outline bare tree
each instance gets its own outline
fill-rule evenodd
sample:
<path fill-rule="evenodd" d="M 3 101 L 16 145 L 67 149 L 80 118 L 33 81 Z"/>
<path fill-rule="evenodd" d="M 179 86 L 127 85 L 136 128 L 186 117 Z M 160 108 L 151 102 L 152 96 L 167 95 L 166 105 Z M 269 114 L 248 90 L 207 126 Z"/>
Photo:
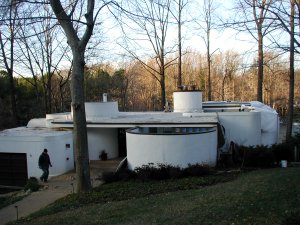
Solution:
<path fill-rule="evenodd" d="M 18 59 L 18 68 L 20 76 L 23 76 L 24 71 L 32 75 L 33 79 L 31 82 L 36 91 L 37 101 L 39 101 L 39 88 L 41 82 L 44 97 L 44 101 L 43 113 L 49 113 L 53 112 L 52 107 L 52 91 L 54 87 L 52 87 L 52 82 L 54 74 L 59 72 L 58 68 L 62 61 L 68 61 L 67 53 L 70 49 L 66 44 L 65 38 L 61 34 L 61 30 L 55 24 L 53 18 L 53 13 L 48 5 L 44 5 L 42 10 L 34 13 L 34 17 L 44 18 L 43 20 L 37 23 L 30 23 L 21 27 L 18 33 L 19 38 L 18 41 L 19 53 L 17 53 Z"/>
<path fill-rule="evenodd" d="M 300 54 L 300 51 L 294 46 L 300 47 L 300 36 L 296 34 L 296 25 L 298 22 L 298 33 L 300 28 L 300 19 L 299 15 L 300 11 L 299 2 L 298 0 L 290 0 L 288 1 L 276 1 L 276 4 L 271 8 L 269 10 L 274 17 L 273 18 L 278 29 L 288 35 L 290 40 L 289 45 L 287 45 L 283 42 L 280 41 L 281 39 L 276 32 L 273 37 L 273 34 L 270 39 L 277 49 L 283 50 L 283 52 L 289 52 L 289 83 L 288 106 L 287 122 L 286 139 L 289 140 L 292 135 L 292 129 L 294 109 L 295 87 L 295 52 Z M 285 37 L 285 35 L 280 35 Z"/>
<path fill-rule="evenodd" d="M 187 0 L 176 0 L 178 1 L 174 1 L 175 7 L 176 8 L 173 13 L 172 9 L 171 12 L 173 16 L 176 21 L 177 25 L 178 43 L 178 58 L 177 81 L 177 85 L 178 87 L 182 86 L 182 44 L 182 27 L 184 23 L 183 17 L 183 13 L 186 6 L 188 5 L 189 1 Z"/>
<path fill-rule="evenodd" d="M 268 21 L 268 17 L 267 16 L 270 5 L 273 4 L 273 0 L 238 0 L 237 6 L 235 10 L 236 14 L 236 19 L 232 22 L 226 23 L 239 31 L 246 31 L 256 40 L 257 44 L 258 55 L 257 64 L 257 100 L 263 103 L 263 83 L 264 79 L 263 75 L 264 61 L 263 55 L 264 57 L 263 49 L 264 51 L 264 38 L 272 28 L 272 20 Z"/>
<path fill-rule="evenodd" d="M 224 59 L 222 60 L 224 60 L 223 64 L 224 64 L 223 76 L 222 85 L 222 99 L 223 101 L 228 100 L 234 100 L 234 82 L 235 76 L 239 68 L 240 64 L 240 57 L 238 53 L 230 51 L 227 51 L 225 54 Z M 231 91 L 231 97 L 225 93 L 229 91 L 227 90 Z M 226 83 L 228 87 L 226 92 Z"/>
<path fill-rule="evenodd" d="M 0 38 L 1 52 L 2 59 L 9 78 L 10 101 L 11 107 L 12 126 L 15 127 L 18 123 L 18 118 L 16 98 L 14 78 L 14 55 L 15 39 L 18 27 L 18 9 L 20 5 L 18 1 L 8 1 L 3 3 L 9 4 L 1 7 L 5 10 L 1 13 L 3 18 L 1 22 Z M 4 34 L 3 32 L 6 28 L 6 32 Z"/>
<path fill-rule="evenodd" d="M 166 103 L 166 92 L 165 88 L 166 70 L 172 63 L 176 59 L 166 62 L 167 55 L 174 52 L 173 47 L 167 47 L 167 33 L 169 24 L 170 8 L 170 0 L 147 0 L 137 1 L 137 0 L 128 6 L 129 7 L 128 11 L 134 12 L 136 14 L 127 13 L 126 15 L 130 22 L 123 22 L 124 37 L 124 41 L 121 45 L 133 59 L 140 61 L 147 71 L 159 82 L 161 89 L 161 109 L 163 109 Z M 146 61 L 153 58 L 156 63 L 151 65 Z M 136 37 L 130 36 L 133 32 Z M 149 47 L 149 50 L 146 48 Z"/>
<path fill-rule="evenodd" d="M 94 16 L 95 4 L 95 0 L 89 0 L 85 2 L 76 1 L 72 4 L 63 6 L 60 0 L 50 0 L 50 4 L 56 16 L 58 21 L 63 29 L 67 38 L 69 46 L 71 47 L 73 58 L 73 68 L 71 78 L 71 91 L 73 115 L 75 148 L 76 152 L 76 163 L 77 185 L 77 192 L 82 192 L 91 190 L 91 186 L 89 164 L 89 159 L 87 139 L 86 117 L 84 99 L 84 77 L 85 53 L 87 45 L 92 35 L 95 23 L 95 19 L 98 14 L 105 4 L 99 8 L 96 14 Z M 79 17 L 78 21 L 74 21 L 76 15 L 75 13 L 76 7 L 80 7 L 83 12 L 83 5 L 86 9 L 84 16 L 85 21 L 81 21 Z M 84 25 L 84 30 L 78 30 L 76 26 L 80 23 Z"/>
<path fill-rule="evenodd" d="M 218 18 L 215 14 L 217 8 L 214 0 L 204 0 L 203 3 L 201 14 L 201 18 L 200 19 L 196 19 L 195 22 L 197 23 L 198 29 L 205 33 L 204 34 L 204 35 L 200 37 L 202 38 L 205 44 L 206 48 L 207 71 L 207 78 L 205 87 L 206 91 L 206 97 L 208 101 L 212 101 L 212 87 L 211 72 L 211 68 L 212 56 L 217 49 L 213 50 L 213 52 L 211 52 L 211 32 L 215 27 L 215 23 L 214 19 Z"/>
<path fill-rule="evenodd" d="M 295 51 L 295 37 L 294 39 L 295 33 L 295 0 L 290 0 L 290 11 L 291 9 L 290 18 L 290 56 L 289 85 L 289 96 L 287 124 L 286 136 L 286 140 L 287 140 L 291 139 L 292 135 L 293 116 L 294 112 L 294 95 L 295 73 L 294 69 Z"/>

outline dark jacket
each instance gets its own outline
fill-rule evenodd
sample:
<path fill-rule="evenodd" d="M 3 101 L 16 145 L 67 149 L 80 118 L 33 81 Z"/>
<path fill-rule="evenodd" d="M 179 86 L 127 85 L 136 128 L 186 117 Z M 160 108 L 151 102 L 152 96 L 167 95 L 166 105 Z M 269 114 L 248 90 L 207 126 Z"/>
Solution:
<path fill-rule="evenodd" d="M 48 154 L 43 152 L 41 155 L 40 154 L 38 165 L 39 163 L 39 168 L 44 169 L 44 168 L 47 169 L 50 167 L 48 166 L 52 166 L 51 163 L 50 158 Z"/>

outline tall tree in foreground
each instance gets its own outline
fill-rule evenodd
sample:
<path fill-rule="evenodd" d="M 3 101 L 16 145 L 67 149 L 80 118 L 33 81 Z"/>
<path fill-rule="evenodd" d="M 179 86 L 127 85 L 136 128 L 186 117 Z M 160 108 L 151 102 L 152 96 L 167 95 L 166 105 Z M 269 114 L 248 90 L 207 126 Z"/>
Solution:
<path fill-rule="evenodd" d="M 92 35 L 95 23 L 94 18 L 94 10 L 95 0 L 87 0 L 86 11 L 84 15 L 85 21 L 76 21 L 84 24 L 85 28 L 81 37 L 76 25 L 79 25 L 72 20 L 75 16 L 76 6 L 80 5 L 78 1 L 74 1 L 74 5 L 68 5 L 69 9 L 69 16 L 63 7 L 61 1 L 55 0 L 50 0 L 51 6 L 57 18 L 57 19 L 64 31 L 72 51 L 73 59 L 73 68 L 71 76 L 71 92 L 73 115 L 74 131 L 73 129 L 76 158 L 77 191 L 78 192 L 82 192 L 91 190 L 91 186 L 89 164 L 89 159 L 87 139 L 86 117 L 84 99 L 84 85 L 83 87 L 84 79 L 85 53 L 88 42 Z"/>
<path fill-rule="evenodd" d="M 295 53 L 300 53 L 299 49 L 300 45 L 299 36 L 300 23 L 299 12 L 300 14 L 299 0 L 287 0 L 285 1 L 276 1 L 277 4 L 269 10 L 274 17 L 274 21 L 276 21 L 277 26 L 281 28 L 281 31 L 284 31 L 288 35 L 290 40 L 289 45 L 286 44 L 286 36 L 281 33 L 279 37 L 277 36 L 271 36 L 271 39 L 276 48 L 280 49 L 284 52 L 289 52 L 289 89 L 287 122 L 286 139 L 289 140 L 292 135 L 292 129 L 294 108 L 295 86 L 295 70 L 294 66 L 295 58 Z M 284 41 L 280 41 L 281 37 L 285 38 Z M 296 31 L 297 27 L 299 29 Z"/>
<path fill-rule="evenodd" d="M 295 42 L 294 38 L 295 34 L 295 22 L 294 24 L 295 18 L 295 0 L 290 0 L 291 13 L 290 16 L 290 59 L 289 78 L 289 93 L 288 112 L 287 122 L 286 139 L 288 140 L 291 138 L 292 134 L 293 115 L 294 111 L 294 79 L 295 75 L 294 68 L 294 62 L 295 46 Z"/>

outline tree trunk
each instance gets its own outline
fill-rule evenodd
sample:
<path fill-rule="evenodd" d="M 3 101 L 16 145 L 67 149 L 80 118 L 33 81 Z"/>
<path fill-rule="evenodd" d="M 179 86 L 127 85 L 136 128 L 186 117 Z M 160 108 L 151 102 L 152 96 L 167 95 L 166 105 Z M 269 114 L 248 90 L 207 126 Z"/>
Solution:
<path fill-rule="evenodd" d="M 13 70 L 12 72 L 13 67 L 12 67 L 8 69 L 9 80 L 10 92 L 11 111 L 12 121 L 12 126 L 15 127 L 18 125 L 17 108 L 16 99 L 15 84 L 13 74 Z M 11 63 L 11 67 L 13 64 L 14 63 Z"/>
<path fill-rule="evenodd" d="M 290 25 L 291 30 L 290 35 L 290 64 L 289 79 L 289 96 L 288 109 L 287 122 L 286 139 L 287 141 L 291 139 L 292 135 L 293 116 L 294 108 L 294 49 L 295 51 L 294 42 L 294 26 L 295 6 L 295 1 L 293 0 L 291 0 L 291 6 Z"/>
<path fill-rule="evenodd" d="M 50 0 L 51 6 L 60 24 L 65 32 L 69 44 L 72 50 L 73 58 L 73 66 L 71 82 L 71 90 L 74 128 L 73 132 L 74 136 L 74 143 L 76 155 L 77 192 L 85 192 L 91 190 L 91 186 L 89 166 L 89 158 L 87 137 L 87 133 L 84 98 L 84 68 L 85 64 L 84 57 L 86 46 L 93 32 L 94 24 L 94 19 L 93 15 L 95 0 L 87 0 L 87 12 L 85 13 L 86 25 L 86 29 L 81 39 L 78 36 L 77 30 L 73 26 L 73 22 L 62 6 L 61 2 L 57 0 Z"/>
<path fill-rule="evenodd" d="M 73 49 L 73 58 L 74 66 L 72 72 L 71 89 L 73 116 L 74 132 L 73 130 L 74 138 L 74 143 L 76 147 L 76 164 L 77 186 L 77 192 L 88 191 L 91 189 L 90 173 L 89 166 L 89 158 L 87 138 L 86 118 L 85 114 L 84 91 L 83 84 L 84 76 L 83 78 L 85 64 L 84 59 L 84 50 L 80 49 L 76 49 L 75 52 Z"/>
<path fill-rule="evenodd" d="M 263 102 L 263 70 L 264 64 L 263 47 L 263 36 L 262 32 L 261 27 L 258 27 L 258 63 L 257 81 L 257 101 L 262 102 Z"/>
<path fill-rule="evenodd" d="M 160 73 L 161 80 L 160 78 L 161 94 L 161 110 L 163 110 L 166 104 L 166 98 L 165 83 L 165 71 L 163 67 L 162 67 L 160 72 L 161 74 Z"/>
<path fill-rule="evenodd" d="M 210 21 L 211 20 L 207 21 L 207 34 L 206 32 L 207 37 L 206 38 L 207 44 L 206 49 L 207 47 L 207 59 L 208 73 L 208 77 L 207 84 L 208 82 L 207 86 L 208 84 L 207 91 L 207 99 L 208 101 L 212 101 L 212 97 L 211 80 L 211 61 L 210 44 Z M 209 12 L 210 14 L 210 11 Z"/>
<path fill-rule="evenodd" d="M 182 86 L 182 50 L 181 33 L 181 4 L 181 0 L 179 0 L 178 9 L 179 14 L 178 15 L 178 55 L 178 82 L 177 86 L 179 87 Z"/>
<path fill-rule="evenodd" d="M 208 43 L 207 52 L 207 58 L 208 74 L 207 89 L 207 100 L 210 101 L 212 100 L 211 81 L 211 58 L 209 49 L 209 45 Z M 209 44 L 209 39 L 208 42 Z"/>

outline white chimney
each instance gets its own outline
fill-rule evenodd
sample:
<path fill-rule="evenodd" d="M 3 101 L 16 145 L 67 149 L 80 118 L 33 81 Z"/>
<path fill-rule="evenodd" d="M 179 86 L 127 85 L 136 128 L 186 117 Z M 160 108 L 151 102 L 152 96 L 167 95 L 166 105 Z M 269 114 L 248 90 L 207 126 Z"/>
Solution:
<path fill-rule="evenodd" d="M 178 91 L 173 93 L 174 107 L 174 112 L 180 112 L 184 113 L 189 112 L 202 112 L 202 92 L 200 91 Z"/>
<path fill-rule="evenodd" d="M 103 102 L 107 102 L 107 93 L 103 93 Z"/>

